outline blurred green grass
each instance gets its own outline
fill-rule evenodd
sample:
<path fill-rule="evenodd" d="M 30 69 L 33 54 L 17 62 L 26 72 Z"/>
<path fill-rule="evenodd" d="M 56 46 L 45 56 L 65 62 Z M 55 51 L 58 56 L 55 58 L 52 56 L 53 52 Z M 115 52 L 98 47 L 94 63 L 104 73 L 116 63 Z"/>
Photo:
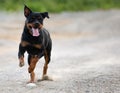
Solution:
<path fill-rule="evenodd" d="M 0 10 L 11 11 L 22 11 L 24 6 L 24 4 L 25 4 L 31 8 L 33 9 L 31 10 L 38 11 L 42 11 L 40 12 L 46 11 L 51 12 L 55 12 L 70 11 L 87 11 L 101 9 L 105 10 L 108 9 L 116 8 L 120 8 L 120 0 L 0 0 Z"/>

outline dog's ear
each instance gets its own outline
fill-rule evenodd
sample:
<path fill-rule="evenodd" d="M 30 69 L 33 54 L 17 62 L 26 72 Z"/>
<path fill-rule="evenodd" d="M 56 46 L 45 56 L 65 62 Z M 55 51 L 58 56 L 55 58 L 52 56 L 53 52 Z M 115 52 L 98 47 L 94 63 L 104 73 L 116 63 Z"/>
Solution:
<path fill-rule="evenodd" d="M 29 9 L 25 4 L 24 9 L 24 13 L 25 17 L 27 17 L 31 14 L 29 13 L 32 13 L 31 9 Z"/>
<path fill-rule="evenodd" d="M 45 17 L 49 18 L 48 13 L 49 12 L 47 12 L 41 13 L 42 17 L 45 18 Z"/>

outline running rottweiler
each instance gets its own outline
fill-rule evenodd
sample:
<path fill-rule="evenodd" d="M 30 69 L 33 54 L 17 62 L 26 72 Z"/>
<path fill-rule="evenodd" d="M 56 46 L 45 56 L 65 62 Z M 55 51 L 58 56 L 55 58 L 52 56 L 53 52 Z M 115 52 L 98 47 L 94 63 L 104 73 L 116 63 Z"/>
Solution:
<path fill-rule="evenodd" d="M 18 51 L 19 65 L 20 67 L 24 66 L 24 54 L 27 50 L 28 56 L 28 62 L 29 66 L 28 71 L 30 74 L 30 79 L 29 83 L 31 83 L 35 82 L 35 75 L 34 70 L 36 66 L 36 64 L 40 58 L 44 56 L 45 60 L 45 63 L 43 69 L 43 74 L 42 78 L 43 80 L 46 79 L 47 73 L 48 64 L 50 61 L 51 55 L 52 43 L 49 32 L 44 28 L 43 27 L 43 21 L 45 18 L 49 18 L 48 13 L 48 12 L 41 13 L 37 12 L 32 12 L 30 8 L 28 8 L 25 4 L 24 9 L 24 15 L 26 18 L 24 29 L 22 34 L 21 41 L 19 45 L 19 53 Z"/>

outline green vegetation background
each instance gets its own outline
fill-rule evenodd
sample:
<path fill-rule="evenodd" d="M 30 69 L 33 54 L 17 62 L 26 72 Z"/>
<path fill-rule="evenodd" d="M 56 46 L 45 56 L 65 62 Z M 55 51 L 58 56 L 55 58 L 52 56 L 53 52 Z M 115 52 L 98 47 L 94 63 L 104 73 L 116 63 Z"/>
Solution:
<path fill-rule="evenodd" d="M 46 11 L 51 12 L 55 12 L 70 11 L 86 11 L 100 9 L 105 9 L 103 10 L 114 8 L 120 8 L 120 0 L 0 0 L 0 10 L 15 11 L 19 11 L 23 10 L 23 8 L 24 4 L 25 4 L 31 8 L 33 9 L 31 10 L 38 11 L 42 11 L 40 12 Z"/>

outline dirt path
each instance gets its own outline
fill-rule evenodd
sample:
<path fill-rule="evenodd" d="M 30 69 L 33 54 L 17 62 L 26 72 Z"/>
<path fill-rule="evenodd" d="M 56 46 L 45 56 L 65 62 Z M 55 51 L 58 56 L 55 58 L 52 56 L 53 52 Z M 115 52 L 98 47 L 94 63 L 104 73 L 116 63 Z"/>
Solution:
<path fill-rule="evenodd" d="M 2 21 L 4 20 L 6 21 L 4 23 L 0 23 L 0 33 L 1 31 L 0 38 L 0 60 L 1 58 L 0 65 L 0 93 L 57 93 L 120 93 L 120 56 L 119 58 L 120 52 L 120 25 L 119 27 L 120 21 L 120 11 L 116 10 L 111 10 L 109 11 L 99 11 L 89 12 L 69 13 L 55 14 L 51 14 L 51 19 L 46 19 L 45 25 L 52 35 L 53 41 L 52 59 L 50 65 L 49 63 L 49 68 L 48 75 L 52 77 L 54 81 L 47 81 L 37 82 L 37 87 L 31 88 L 26 87 L 26 81 L 28 81 L 29 77 L 27 70 L 28 66 L 26 61 L 26 65 L 22 68 L 19 68 L 17 59 L 18 45 L 20 41 L 20 34 L 21 34 L 24 21 L 24 18 L 22 14 L 17 14 L 20 19 L 16 19 L 16 14 L 9 14 L 3 13 L 0 14 L 3 18 L 0 19 Z M 43 57 L 38 64 L 35 71 L 38 79 L 40 79 L 42 74 L 42 70 L 44 62 Z M 6 15 L 12 20 L 5 20 Z"/>

